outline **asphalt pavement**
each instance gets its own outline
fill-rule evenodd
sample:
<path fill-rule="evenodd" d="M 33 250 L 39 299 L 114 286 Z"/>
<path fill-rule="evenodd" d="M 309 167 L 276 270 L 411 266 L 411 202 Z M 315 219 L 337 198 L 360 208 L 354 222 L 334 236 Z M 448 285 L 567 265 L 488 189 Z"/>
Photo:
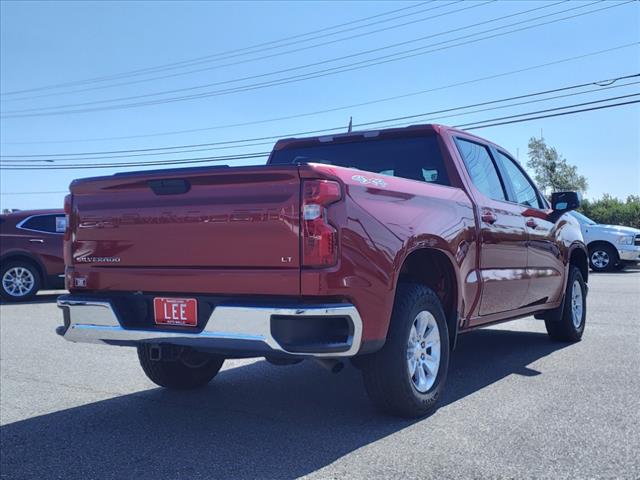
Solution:
<path fill-rule="evenodd" d="M 640 271 L 591 275 L 586 331 L 582 342 L 570 345 L 549 340 L 542 322 L 529 318 L 464 334 L 453 356 L 446 393 L 439 409 L 432 416 L 415 422 L 380 415 L 369 405 L 359 372 L 350 366 L 335 375 L 311 362 L 290 366 L 273 366 L 262 360 L 228 361 L 216 379 L 203 390 L 179 393 L 156 388 L 141 372 L 134 348 L 70 344 L 53 333 L 62 320 L 53 295 L 45 293 L 29 304 L 0 304 L 0 477 L 10 479 L 186 479 L 359 478 L 610 478 L 639 479 L 640 473 Z"/>

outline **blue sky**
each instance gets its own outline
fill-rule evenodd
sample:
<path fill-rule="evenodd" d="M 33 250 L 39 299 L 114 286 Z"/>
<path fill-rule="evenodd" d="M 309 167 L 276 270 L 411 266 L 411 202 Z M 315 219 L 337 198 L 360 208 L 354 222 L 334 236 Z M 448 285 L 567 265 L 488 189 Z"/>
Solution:
<path fill-rule="evenodd" d="M 148 81 L 149 75 L 56 90 L 41 90 L 2 97 L 2 112 L 110 100 L 227 81 L 287 69 L 409 41 L 405 45 L 287 73 L 145 98 L 167 98 L 307 73 L 434 44 L 451 45 L 448 40 L 544 15 L 545 19 L 511 27 L 515 28 L 611 6 L 604 11 L 384 64 L 303 81 L 187 101 L 50 116 L 6 118 L 1 121 L 0 138 L 3 156 L 125 150 L 206 143 L 285 134 L 347 125 L 350 115 L 355 124 L 448 108 L 640 72 L 640 3 L 615 2 L 571 2 L 485 1 L 458 3 L 451 1 L 425 3 L 411 2 L 47 2 L 1 2 L 1 92 L 9 92 L 115 74 L 188 60 L 305 33 L 411 6 L 416 7 L 341 28 L 363 27 L 338 35 L 333 29 L 316 34 L 313 42 L 302 36 L 287 47 L 188 67 L 201 71 Z M 588 178 L 590 199 L 607 192 L 620 197 L 640 193 L 640 107 L 636 105 L 476 130 L 477 134 L 497 142 L 526 162 L 527 139 L 541 134 Z M 1 208 L 60 207 L 65 193 L 28 193 L 65 191 L 73 178 L 114 173 L 122 168 L 72 170 L 0 171 Z M 426 118 L 451 125 L 640 92 L 637 85 L 456 117 Z M 525 72 L 393 100 L 285 120 L 235 127 L 209 128 L 337 108 L 449 85 L 633 43 L 630 47 Z M 119 158 L 112 161 L 164 160 L 269 150 L 269 144 L 169 155 Z M 441 32 L 535 8 L 540 10 L 448 34 Z M 268 56 L 383 28 L 387 30 L 282 55 Z M 185 68 L 163 71 L 152 76 L 185 72 Z M 167 135 L 161 133 L 195 129 L 200 131 Z M 72 90 L 98 86 L 102 88 L 77 93 Z M 129 85 L 111 86 L 133 80 L 144 80 Z M 361 25 L 378 21 L 382 22 L 365 28 Z M 551 14 L 582 6 L 570 12 Z"/>

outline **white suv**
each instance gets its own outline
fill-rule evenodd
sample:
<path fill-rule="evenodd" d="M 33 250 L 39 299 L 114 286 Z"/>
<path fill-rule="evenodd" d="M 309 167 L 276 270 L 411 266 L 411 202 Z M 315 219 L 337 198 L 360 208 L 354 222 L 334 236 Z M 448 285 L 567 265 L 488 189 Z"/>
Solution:
<path fill-rule="evenodd" d="M 613 269 L 621 269 L 630 264 L 637 264 L 640 260 L 640 230 L 630 227 L 598 224 L 581 213 L 573 211 L 569 213 L 579 221 L 584 239 L 589 251 L 589 263 L 592 270 L 598 272 L 609 271 Z"/>

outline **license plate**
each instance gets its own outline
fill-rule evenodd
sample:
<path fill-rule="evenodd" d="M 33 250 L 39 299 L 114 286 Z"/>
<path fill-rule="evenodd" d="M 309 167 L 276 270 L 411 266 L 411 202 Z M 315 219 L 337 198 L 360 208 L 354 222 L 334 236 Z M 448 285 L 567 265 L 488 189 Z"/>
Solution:
<path fill-rule="evenodd" d="M 166 298 L 158 297 L 154 299 L 154 311 L 155 323 L 161 325 L 197 326 L 197 299 L 173 298 Z"/>

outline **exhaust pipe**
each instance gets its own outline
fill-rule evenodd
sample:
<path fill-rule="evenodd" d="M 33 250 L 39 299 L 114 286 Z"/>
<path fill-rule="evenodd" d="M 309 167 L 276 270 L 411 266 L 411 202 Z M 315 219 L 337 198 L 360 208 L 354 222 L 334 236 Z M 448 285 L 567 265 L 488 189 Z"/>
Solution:
<path fill-rule="evenodd" d="M 335 374 L 339 373 L 344 367 L 344 362 L 340 360 L 330 359 L 321 359 L 317 358 L 315 359 L 318 364 L 332 373 Z"/>

